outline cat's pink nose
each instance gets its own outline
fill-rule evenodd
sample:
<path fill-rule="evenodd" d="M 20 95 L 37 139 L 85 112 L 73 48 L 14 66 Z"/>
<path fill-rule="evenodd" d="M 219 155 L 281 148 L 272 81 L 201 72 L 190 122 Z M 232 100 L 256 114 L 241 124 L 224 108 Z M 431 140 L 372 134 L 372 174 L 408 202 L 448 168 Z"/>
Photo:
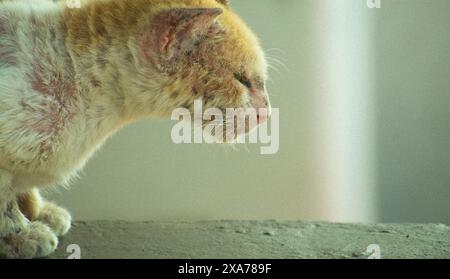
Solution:
<path fill-rule="evenodd" d="M 271 115 L 271 106 L 268 98 L 266 93 L 262 91 L 258 91 L 256 92 L 252 92 L 251 96 L 252 102 L 253 107 L 257 110 L 258 116 L 258 124 L 262 124 L 268 121 Z"/>
<path fill-rule="evenodd" d="M 267 108 L 262 108 L 258 109 L 258 111 L 257 120 L 258 124 L 262 124 L 268 121 L 270 117 L 270 106 Z"/>

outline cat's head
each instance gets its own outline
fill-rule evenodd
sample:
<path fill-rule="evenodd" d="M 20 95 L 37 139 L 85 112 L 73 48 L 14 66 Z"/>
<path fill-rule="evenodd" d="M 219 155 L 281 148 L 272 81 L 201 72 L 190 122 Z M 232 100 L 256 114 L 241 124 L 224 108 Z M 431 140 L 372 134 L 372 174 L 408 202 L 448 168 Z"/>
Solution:
<path fill-rule="evenodd" d="M 206 7 L 184 7 L 166 8 L 156 12 L 138 39 L 138 52 L 144 72 L 142 79 L 147 74 L 152 77 L 148 82 L 157 87 L 160 94 L 156 103 L 157 113 L 169 116 L 173 109 L 183 107 L 193 111 L 194 100 L 202 100 L 203 108 L 218 108 L 224 112 L 228 108 L 264 108 L 268 110 L 258 114 L 258 123 L 265 122 L 270 116 L 270 104 L 265 85 L 267 77 L 267 67 L 263 51 L 256 36 L 230 8 L 225 0 L 204 0 Z M 255 127 L 248 127 L 247 132 Z"/>

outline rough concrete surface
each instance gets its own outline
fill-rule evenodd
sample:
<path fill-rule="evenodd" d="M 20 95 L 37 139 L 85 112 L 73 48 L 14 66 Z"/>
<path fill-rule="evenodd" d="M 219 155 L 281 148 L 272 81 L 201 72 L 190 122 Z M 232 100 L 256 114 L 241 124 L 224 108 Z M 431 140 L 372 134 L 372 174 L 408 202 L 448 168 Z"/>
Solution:
<path fill-rule="evenodd" d="M 380 249 L 381 258 L 450 258 L 450 226 L 434 224 L 425 225 L 415 224 L 380 224 L 376 225 L 302 222 L 286 221 L 219 221 L 197 222 L 129 222 L 97 221 L 95 222 L 76 222 L 68 235 L 60 239 L 59 248 L 52 258 L 66 258 L 70 255 L 66 251 L 69 244 L 77 244 L 81 249 L 81 258 L 87 259 L 96 258 L 103 258 L 186 259 L 227 259 L 238 258 L 253 259 L 257 258 L 272 259 L 326 259 L 330 258 L 349 259 L 367 258 L 372 254 L 367 252 L 367 247 L 375 243 Z"/>

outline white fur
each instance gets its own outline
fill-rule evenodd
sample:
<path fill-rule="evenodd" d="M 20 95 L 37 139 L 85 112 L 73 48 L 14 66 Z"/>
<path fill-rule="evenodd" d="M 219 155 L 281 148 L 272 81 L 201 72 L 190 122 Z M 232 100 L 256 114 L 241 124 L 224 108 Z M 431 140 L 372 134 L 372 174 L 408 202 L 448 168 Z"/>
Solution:
<path fill-rule="evenodd" d="M 63 77 L 60 81 L 65 82 L 76 75 L 70 54 L 66 49 L 64 35 L 58 15 L 61 11 L 61 6 L 46 0 L 0 1 L 0 23 L 4 24 L 4 34 L 0 33 L 0 53 L 6 53 L 9 60 L 14 59 L 14 63 L 2 61 L 0 55 L 0 256 L 25 258 L 46 256 L 56 249 L 57 241 L 56 235 L 65 234 L 70 227 L 70 216 L 67 211 L 50 203 L 44 204 L 37 221 L 29 222 L 19 210 L 15 197 L 36 187 L 66 184 L 74 177 L 93 153 L 118 126 L 114 112 L 105 111 L 109 116 L 108 120 L 96 115 L 93 106 L 86 106 L 86 99 L 81 97 L 81 92 L 78 87 L 74 92 L 71 101 L 61 100 L 55 96 L 43 94 L 33 88 L 32 77 L 37 73 L 42 76 L 39 85 L 48 85 L 51 81 L 51 73 L 59 73 Z M 92 97 L 90 105 L 108 102 L 100 97 Z M 52 116 L 52 109 L 60 110 L 64 117 Z M 51 46 L 45 39 L 52 35 L 56 36 Z M 30 24 L 31 14 L 35 23 Z"/>

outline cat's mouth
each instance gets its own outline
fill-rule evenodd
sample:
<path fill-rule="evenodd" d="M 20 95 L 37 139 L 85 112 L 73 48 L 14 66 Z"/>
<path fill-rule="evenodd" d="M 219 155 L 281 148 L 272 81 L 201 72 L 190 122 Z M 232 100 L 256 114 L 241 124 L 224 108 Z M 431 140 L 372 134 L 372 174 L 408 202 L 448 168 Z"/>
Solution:
<path fill-rule="evenodd" d="M 269 108 L 262 108 L 258 109 L 252 108 L 236 108 L 232 109 L 227 109 L 215 110 L 213 115 L 208 115 L 208 112 L 205 113 L 207 119 L 211 120 L 203 120 L 202 125 L 204 136 L 214 140 L 218 143 L 234 143 L 237 138 L 244 136 L 250 133 L 266 122 L 270 119 L 271 109 Z M 217 114 L 220 110 L 221 115 Z"/>

